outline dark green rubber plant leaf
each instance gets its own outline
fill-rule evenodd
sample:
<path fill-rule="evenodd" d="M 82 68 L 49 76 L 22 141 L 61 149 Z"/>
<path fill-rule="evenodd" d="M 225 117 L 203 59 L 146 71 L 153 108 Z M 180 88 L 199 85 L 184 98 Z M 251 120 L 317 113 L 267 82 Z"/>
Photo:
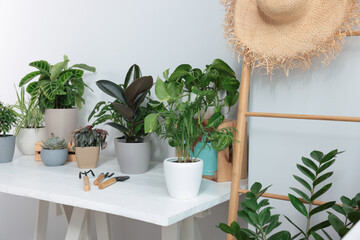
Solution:
<path fill-rule="evenodd" d="M 116 84 L 110 81 L 106 80 L 100 80 L 96 82 L 97 86 L 105 93 L 117 99 L 121 102 L 127 105 L 128 105 L 128 101 L 125 96 L 124 91 L 123 89 Z"/>
<path fill-rule="evenodd" d="M 129 106 L 131 107 L 136 97 L 140 94 L 144 92 L 146 92 L 150 90 L 153 84 L 153 78 L 150 76 L 147 76 L 137 79 L 128 86 L 125 90 L 125 95 L 129 102 Z"/>
<path fill-rule="evenodd" d="M 126 75 L 124 83 L 124 88 L 126 89 L 128 87 L 129 83 L 134 81 L 142 76 L 142 74 L 140 68 L 137 64 L 133 64 L 129 69 Z"/>
<path fill-rule="evenodd" d="M 123 116 L 130 121 L 131 120 L 133 119 L 134 115 L 134 114 L 133 110 L 124 104 L 121 104 L 114 102 L 112 104 L 115 110 L 117 111 Z"/>

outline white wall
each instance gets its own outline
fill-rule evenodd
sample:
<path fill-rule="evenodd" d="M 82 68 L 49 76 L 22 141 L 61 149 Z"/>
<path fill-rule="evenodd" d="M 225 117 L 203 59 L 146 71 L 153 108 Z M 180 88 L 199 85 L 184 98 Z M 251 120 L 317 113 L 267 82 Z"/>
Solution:
<path fill-rule="evenodd" d="M 327 201 L 334 200 L 338 201 L 342 194 L 353 198 L 359 191 L 358 184 L 360 180 L 359 170 L 360 144 L 360 123 L 276 119 L 269 119 L 251 118 L 250 123 L 250 146 L 250 182 L 260 181 L 265 185 L 274 184 L 270 189 L 271 193 L 286 194 L 292 192 L 289 187 L 303 188 L 293 179 L 292 174 L 301 175 L 296 167 L 296 163 L 301 163 L 301 156 L 309 157 L 311 150 L 319 150 L 326 153 L 333 149 L 346 150 L 343 154 L 339 155 L 331 170 L 335 171 L 334 175 L 330 178 L 333 183 L 332 189 L 319 200 Z M 252 74 L 250 106 L 250 111 L 288 113 L 319 114 L 345 116 L 360 116 L 360 84 L 359 80 L 360 70 L 359 66 L 360 56 L 360 37 L 347 38 L 343 53 L 329 65 L 323 68 L 318 62 L 310 71 L 303 73 L 292 71 L 289 78 L 284 77 L 283 74 L 275 74 L 271 82 L 268 77 L 256 73 Z M 293 217 L 299 225 L 305 226 L 304 217 L 299 216 L 296 210 L 292 211 L 290 202 L 272 201 L 278 212 Z M 286 220 L 282 218 L 284 222 L 283 227 L 293 229 L 289 224 L 285 224 Z"/>
<path fill-rule="evenodd" d="M 71 63 L 86 63 L 97 68 L 97 74 L 86 74 L 85 81 L 95 90 L 86 92 L 86 105 L 81 111 L 80 125 L 86 124 L 87 116 L 97 101 L 110 99 L 95 86 L 95 80 L 105 79 L 122 82 L 128 68 L 134 63 L 139 64 L 144 75 L 151 75 L 155 78 L 168 68 L 174 69 L 179 64 L 186 63 L 202 68 L 216 58 L 223 59 L 239 72 L 240 68 L 232 54 L 232 50 L 226 47 L 222 26 L 224 11 L 217 0 L 210 1 L 140 0 L 125 1 L 107 0 L 100 1 L 92 0 L 64 0 L 60 1 L 38 0 L 16 0 L 10 1 L 0 0 L 0 28 L 1 32 L 0 45 L 0 100 L 8 104 L 16 103 L 15 87 L 23 76 L 33 70 L 28 64 L 32 61 L 43 59 L 53 63 L 61 61 L 64 54 L 68 55 Z M 36 201 L 2 194 L 0 194 L 0 222 L 1 228 L 0 239 L 32 239 Z M 146 224 L 112 216 L 111 221 L 113 239 L 142 239 L 157 240 L 160 235 L 160 228 L 151 224 Z M 225 236 L 214 226 L 220 222 L 227 222 L 227 204 L 223 204 L 214 210 L 213 215 L 198 222 L 204 239 L 220 239 Z M 49 239 L 62 239 L 65 234 L 65 226 L 63 220 L 52 213 L 50 217 Z M 159 160 L 173 152 L 164 143 L 156 149 L 155 157 Z M 110 146 L 103 154 L 113 154 L 112 144 Z M 116 137 L 118 132 L 111 130 L 111 138 Z"/>

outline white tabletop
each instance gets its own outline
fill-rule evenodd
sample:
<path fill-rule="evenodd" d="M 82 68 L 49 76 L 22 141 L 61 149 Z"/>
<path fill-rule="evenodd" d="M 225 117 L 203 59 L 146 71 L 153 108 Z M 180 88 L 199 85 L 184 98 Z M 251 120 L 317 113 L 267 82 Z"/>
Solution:
<path fill-rule="evenodd" d="M 152 164 L 150 169 L 147 173 L 138 175 L 129 175 L 131 178 L 124 182 L 118 182 L 108 188 L 101 190 L 91 184 L 91 191 L 87 192 L 83 191 L 83 180 L 78 177 L 80 170 L 75 162 L 68 163 L 59 167 L 47 167 L 41 162 L 34 162 L 34 156 L 23 156 L 19 155 L 14 158 L 13 162 L 0 164 L 0 192 L 43 200 L 117 215 L 163 226 L 168 226 L 195 214 L 208 209 L 228 200 L 230 196 L 230 182 L 222 183 L 217 183 L 203 178 L 198 198 L 190 200 L 177 200 L 169 197 L 166 189 L 165 180 L 163 172 L 162 163 L 157 162 Z M 119 166 L 115 158 L 104 157 L 102 156 L 99 161 L 98 168 L 93 169 L 96 176 L 102 172 L 115 172 L 115 176 L 125 175 L 120 172 Z M 90 177 L 91 183 L 96 178 Z"/>

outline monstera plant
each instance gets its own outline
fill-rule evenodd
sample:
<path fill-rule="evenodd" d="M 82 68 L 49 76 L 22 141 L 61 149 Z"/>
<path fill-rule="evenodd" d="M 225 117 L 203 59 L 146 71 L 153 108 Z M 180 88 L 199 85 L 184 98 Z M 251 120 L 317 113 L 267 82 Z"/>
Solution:
<path fill-rule="evenodd" d="M 95 83 L 104 93 L 116 99 L 112 103 L 101 102 L 96 105 L 94 111 L 90 114 L 89 119 L 94 116 L 98 118 L 95 122 L 102 122 L 108 120 L 107 124 L 120 131 L 124 136 L 115 140 L 115 144 L 116 152 L 121 171 L 125 173 L 134 174 L 142 173 L 147 171 L 149 167 L 151 142 L 144 140 L 144 119 L 148 113 L 148 109 L 141 105 L 149 93 L 153 83 L 153 78 L 150 76 L 141 77 L 141 73 L 140 69 L 136 64 L 130 67 L 123 84 L 117 84 L 108 80 L 100 80 Z M 96 115 L 96 113 L 102 106 L 102 108 Z"/>
<path fill-rule="evenodd" d="M 78 111 L 86 101 L 83 98 L 85 87 L 88 87 L 83 80 L 84 70 L 92 72 L 97 70 L 93 67 L 83 64 L 75 64 L 68 68 L 69 59 L 65 54 L 64 60 L 53 65 L 44 60 L 31 62 L 29 65 L 37 69 L 37 70 L 30 73 L 21 79 L 19 86 L 21 87 L 30 82 L 26 89 L 26 90 L 31 96 L 31 101 L 36 102 L 43 113 L 45 112 L 45 123 L 48 135 L 52 133 L 62 138 L 66 138 L 66 140 L 70 140 L 72 131 L 77 127 Z M 31 82 L 35 77 L 38 77 L 38 80 Z"/>

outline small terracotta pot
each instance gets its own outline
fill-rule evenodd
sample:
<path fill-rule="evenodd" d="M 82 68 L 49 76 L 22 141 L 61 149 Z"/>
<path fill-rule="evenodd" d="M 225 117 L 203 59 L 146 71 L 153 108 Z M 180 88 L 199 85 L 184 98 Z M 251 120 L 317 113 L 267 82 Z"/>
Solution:
<path fill-rule="evenodd" d="M 79 147 L 75 147 L 75 153 L 78 166 L 78 167 L 83 169 L 86 168 L 96 168 L 97 166 L 98 161 L 99 157 L 100 147 L 83 147 L 85 148 Z"/>

